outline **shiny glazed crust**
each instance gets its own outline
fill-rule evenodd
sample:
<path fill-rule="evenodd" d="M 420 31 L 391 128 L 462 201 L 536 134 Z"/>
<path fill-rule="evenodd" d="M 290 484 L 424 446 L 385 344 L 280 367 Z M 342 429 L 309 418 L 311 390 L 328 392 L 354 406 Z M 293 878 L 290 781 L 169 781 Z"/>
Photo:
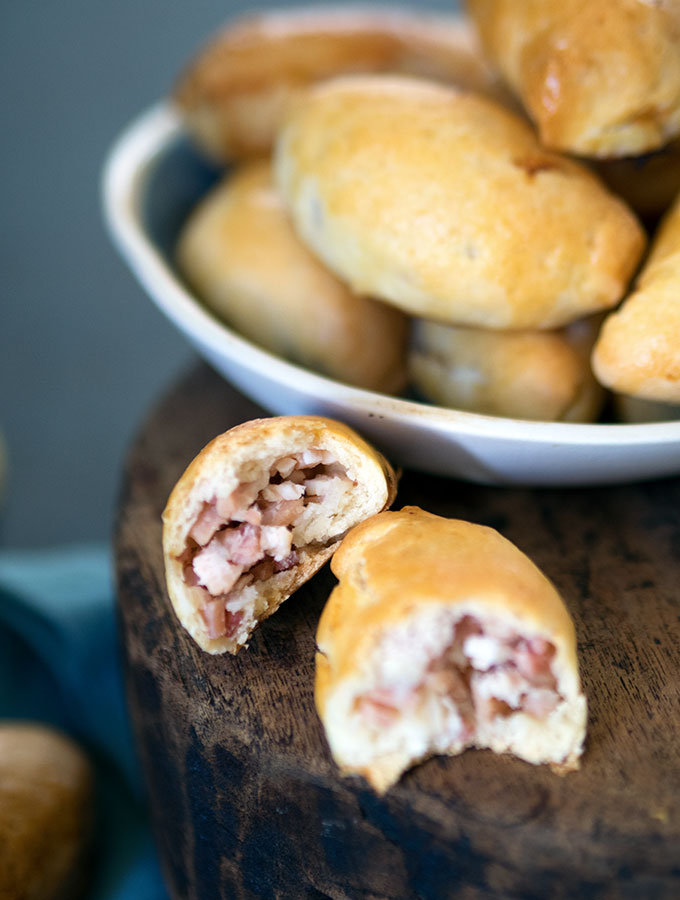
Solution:
<path fill-rule="evenodd" d="M 590 365 L 590 355 L 602 318 L 595 316 L 572 324 L 558 331 L 496 331 L 449 326 L 421 319 L 414 320 L 409 359 L 411 382 L 430 402 L 484 414 L 545 421 L 590 422 L 597 418 L 604 399 L 604 392 L 594 377 Z"/>
<path fill-rule="evenodd" d="M 680 195 L 659 228 L 648 259 L 638 278 L 635 291 L 624 301 L 620 308 L 606 319 L 592 356 L 593 369 L 600 382 L 615 391 L 644 399 L 672 404 L 680 403 Z"/>
<path fill-rule="evenodd" d="M 557 327 L 587 314 L 614 306 L 622 296 L 644 247 L 645 237 L 633 213 L 582 166 L 541 148 L 527 123 L 486 97 L 398 76 L 360 76 L 336 79 L 310 89 L 291 114 L 276 146 L 275 169 L 277 183 L 300 236 L 320 258 L 356 291 L 383 299 L 413 314 L 454 324 L 507 329 Z"/>
<path fill-rule="evenodd" d="M 211 653 L 236 652 L 242 644 L 226 637 L 210 639 L 200 611 L 202 600 L 199 590 L 185 584 L 181 556 L 185 550 L 188 534 L 206 502 L 210 502 L 218 489 L 228 496 L 240 483 L 257 480 L 276 459 L 312 448 L 330 450 L 356 483 L 350 508 L 339 511 L 335 519 L 326 523 L 315 541 L 298 550 L 299 562 L 291 568 L 259 583 L 258 588 L 265 607 L 261 620 L 274 613 L 281 603 L 314 574 L 329 558 L 344 533 L 363 519 L 384 509 L 393 501 L 396 490 L 396 477 L 389 463 L 348 426 L 334 420 L 312 416 L 283 416 L 253 420 L 242 424 L 217 437 L 204 448 L 190 464 L 173 489 L 163 514 L 163 550 L 169 599 L 180 622 L 202 649 Z"/>
<path fill-rule="evenodd" d="M 407 319 L 399 310 L 353 293 L 313 256 L 296 236 L 272 182 L 270 165 L 264 161 L 247 164 L 226 178 L 205 196 L 189 217 L 180 236 L 177 251 L 179 267 L 200 298 L 223 319 L 248 338 L 275 353 L 344 382 L 369 389 L 395 393 L 405 387 Z"/>
<path fill-rule="evenodd" d="M 323 611 L 317 631 L 315 702 L 336 761 L 345 773 L 356 772 L 365 776 L 376 790 L 383 791 L 417 760 L 400 756 L 371 758 L 371 747 L 355 747 L 360 765 L 347 758 L 348 711 L 357 697 L 373 688 L 375 651 L 388 632 L 403 623 L 413 623 L 433 610 L 453 610 L 463 616 L 494 617 L 527 636 L 550 640 L 556 648 L 553 667 L 564 703 L 546 723 L 520 713 L 506 719 L 507 732 L 472 744 L 501 752 L 510 752 L 532 763 L 550 762 L 561 773 L 578 767 L 586 725 L 586 703 L 580 688 L 574 626 L 562 600 L 551 583 L 521 551 L 491 528 L 439 517 L 415 507 L 407 507 L 398 512 L 385 512 L 362 523 L 345 538 L 330 564 L 339 581 Z M 448 750 L 455 755 L 467 746 L 459 743 Z"/>
<path fill-rule="evenodd" d="M 586 156 L 607 157 L 634 156 L 659 148 L 680 133 L 680 4 L 675 0 L 648 3 L 643 0 L 466 0 L 467 9 L 475 22 L 488 55 L 520 97 L 539 130 L 545 145 Z"/>
<path fill-rule="evenodd" d="M 175 89 L 175 100 L 188 128 L 199 146 L 218 163 L 268 154 L 288 107 L 309 84 L 346 72 L 400 72 L 431 78 L 504 97 L 505 93 L 480 52 L 473 28 L 456 16 L 441 16 L 363 8 L 337 7 L 274 11 L 246 16 L 231 23 L 201 51 L 182 74 Z"/>

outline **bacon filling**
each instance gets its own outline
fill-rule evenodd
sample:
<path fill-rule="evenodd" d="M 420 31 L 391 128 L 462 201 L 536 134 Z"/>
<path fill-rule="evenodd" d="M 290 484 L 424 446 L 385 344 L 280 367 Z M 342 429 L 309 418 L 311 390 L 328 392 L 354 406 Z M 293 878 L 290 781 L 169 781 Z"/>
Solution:
<path fill-rule="evenodd" d="M 455 711 L 455 739 L 470 743 L 479 727 L 488 725 L 494 718 L 507 716 L 520 711 L 539 718 L 547 716 L 561 701 L 552 667 L 556 647 L 548 641 L 537 637 L 529 638 L 484 624 L 472 616 L 465 616 L 455 625 L 452 643 L 439 655 L 429 661 L 420 682 L 409 685 L 383 685 L 358 698 L 355 707 L 366 725 L 376 730 L 390 728 L 403 714 L 415 714 L 431 706 L 434 697 L 441 708 Z"/>
<path fill-rule="evenodd" d="M 183 577 L 187 585 L 201 588 L 204 595 L 200 611 L 210 638 L 234 637 L 247 614 L 242 596 L 243 588 L 293 567 L 299 560 L 297 549 L 293 543 L 293 526 L 307 507 L 312 504 L 331 503 L 354 485 L 344 469 L 327 450 L 309 449 L 280 459 L 271 466 L 267 482 L 258 481 L 241 483 L 229 496 L 212 498 L 203 508 L 190 530 L 185 551 L 179 558 L 183 565 Z"/>

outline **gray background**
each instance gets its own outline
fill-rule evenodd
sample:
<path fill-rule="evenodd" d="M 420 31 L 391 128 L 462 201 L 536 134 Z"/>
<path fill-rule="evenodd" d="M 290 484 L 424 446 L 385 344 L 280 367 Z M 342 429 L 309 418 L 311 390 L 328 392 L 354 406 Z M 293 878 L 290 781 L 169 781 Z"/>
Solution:
<path fill-rule="evenodd" d="M 109 539 L 124 454 L 148 409 L 194 359 L 187 345 L 154 307 L 115 254 L 101 224 L 99 177 L 109 145 L 130 119 L 167 93 L 184 64 L 205 40 L 232 13 L 256 8 L 253 4 L 204 0 L 185 2 L 62 0 L 0 0 L 0 98 L 2 195 L 0 345 L 0 427 L 8 453 L 8 475 L 0 509 L 0 543 L 10 547 L 38 547 L 78 541 Z M 457 4 L 443 1 L 425 5 L 450 11 Z M 260 8 L 287 4 L 262 3 Z"/>

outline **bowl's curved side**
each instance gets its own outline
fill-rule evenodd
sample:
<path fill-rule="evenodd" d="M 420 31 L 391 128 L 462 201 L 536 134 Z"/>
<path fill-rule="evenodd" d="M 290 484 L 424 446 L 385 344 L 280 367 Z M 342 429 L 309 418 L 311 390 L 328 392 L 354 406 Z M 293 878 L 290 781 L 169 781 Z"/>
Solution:
<path fill-rule="evenodd" d="M 680 422 L 633 425 L 585 425 L 526 421 L 479 415 L 382 395 L 344 385 L 284 361 L 240 337 L 209 313 L 189 292 L 174 269 L 170 256 L 171 236 L 154 233 L 154 205 L 161 201 L 151 188 L 153 176 L 184 136 L 180 119 L 170 104 L 163 102 L 151 107 L 128 126 L 113 146 L 104 164 L 102 198 L 105 222 L 115 246 L 151 299 L 216 370 L 252 399 L 274 414 L 320 413 L 347 421 L 376 443 L 395 463 L 418 470 L 484 483 L 527 486 L 608 484 L 680 474 Z M 179 225 L 181 209 L 197 188 L 181 169 L 182 159 L 171 160 L 162 198 L 163 210 L 171 209 Z"/>

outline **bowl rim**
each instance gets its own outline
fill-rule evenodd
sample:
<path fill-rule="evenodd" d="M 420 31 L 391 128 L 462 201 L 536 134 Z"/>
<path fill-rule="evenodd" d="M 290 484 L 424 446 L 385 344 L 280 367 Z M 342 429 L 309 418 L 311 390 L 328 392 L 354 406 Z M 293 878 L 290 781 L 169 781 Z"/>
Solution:
<path fill-rule="evenodd" d="M 173 145 L 187 137 L 179 113 L 170 100 L 161 100 L 138 114 L 117 137 L 106 156 L 102 173 L 101 196 L 105 224 L 115 246 L 159 309 L 181 330 L 219 357 L 226 356 L 254 373 L 266 369 L 273 378 L 307 394 L 316 393 L 324 398 L 349 405 L 358 412 L 369 412 L 397 420 L 417 420 L 429 430 L 527 444 L 551 444 L 608 447 L 680 443 L 680 420 L 648 423 L 577 423 L 537 421 L 479 414 L 382 394 L 343 384 L 287 361 L 261 348 L 240 336 L 205 308 L 183 283 L 144 227 L 142 211 L 144 189 L 154 165 Z"/>

